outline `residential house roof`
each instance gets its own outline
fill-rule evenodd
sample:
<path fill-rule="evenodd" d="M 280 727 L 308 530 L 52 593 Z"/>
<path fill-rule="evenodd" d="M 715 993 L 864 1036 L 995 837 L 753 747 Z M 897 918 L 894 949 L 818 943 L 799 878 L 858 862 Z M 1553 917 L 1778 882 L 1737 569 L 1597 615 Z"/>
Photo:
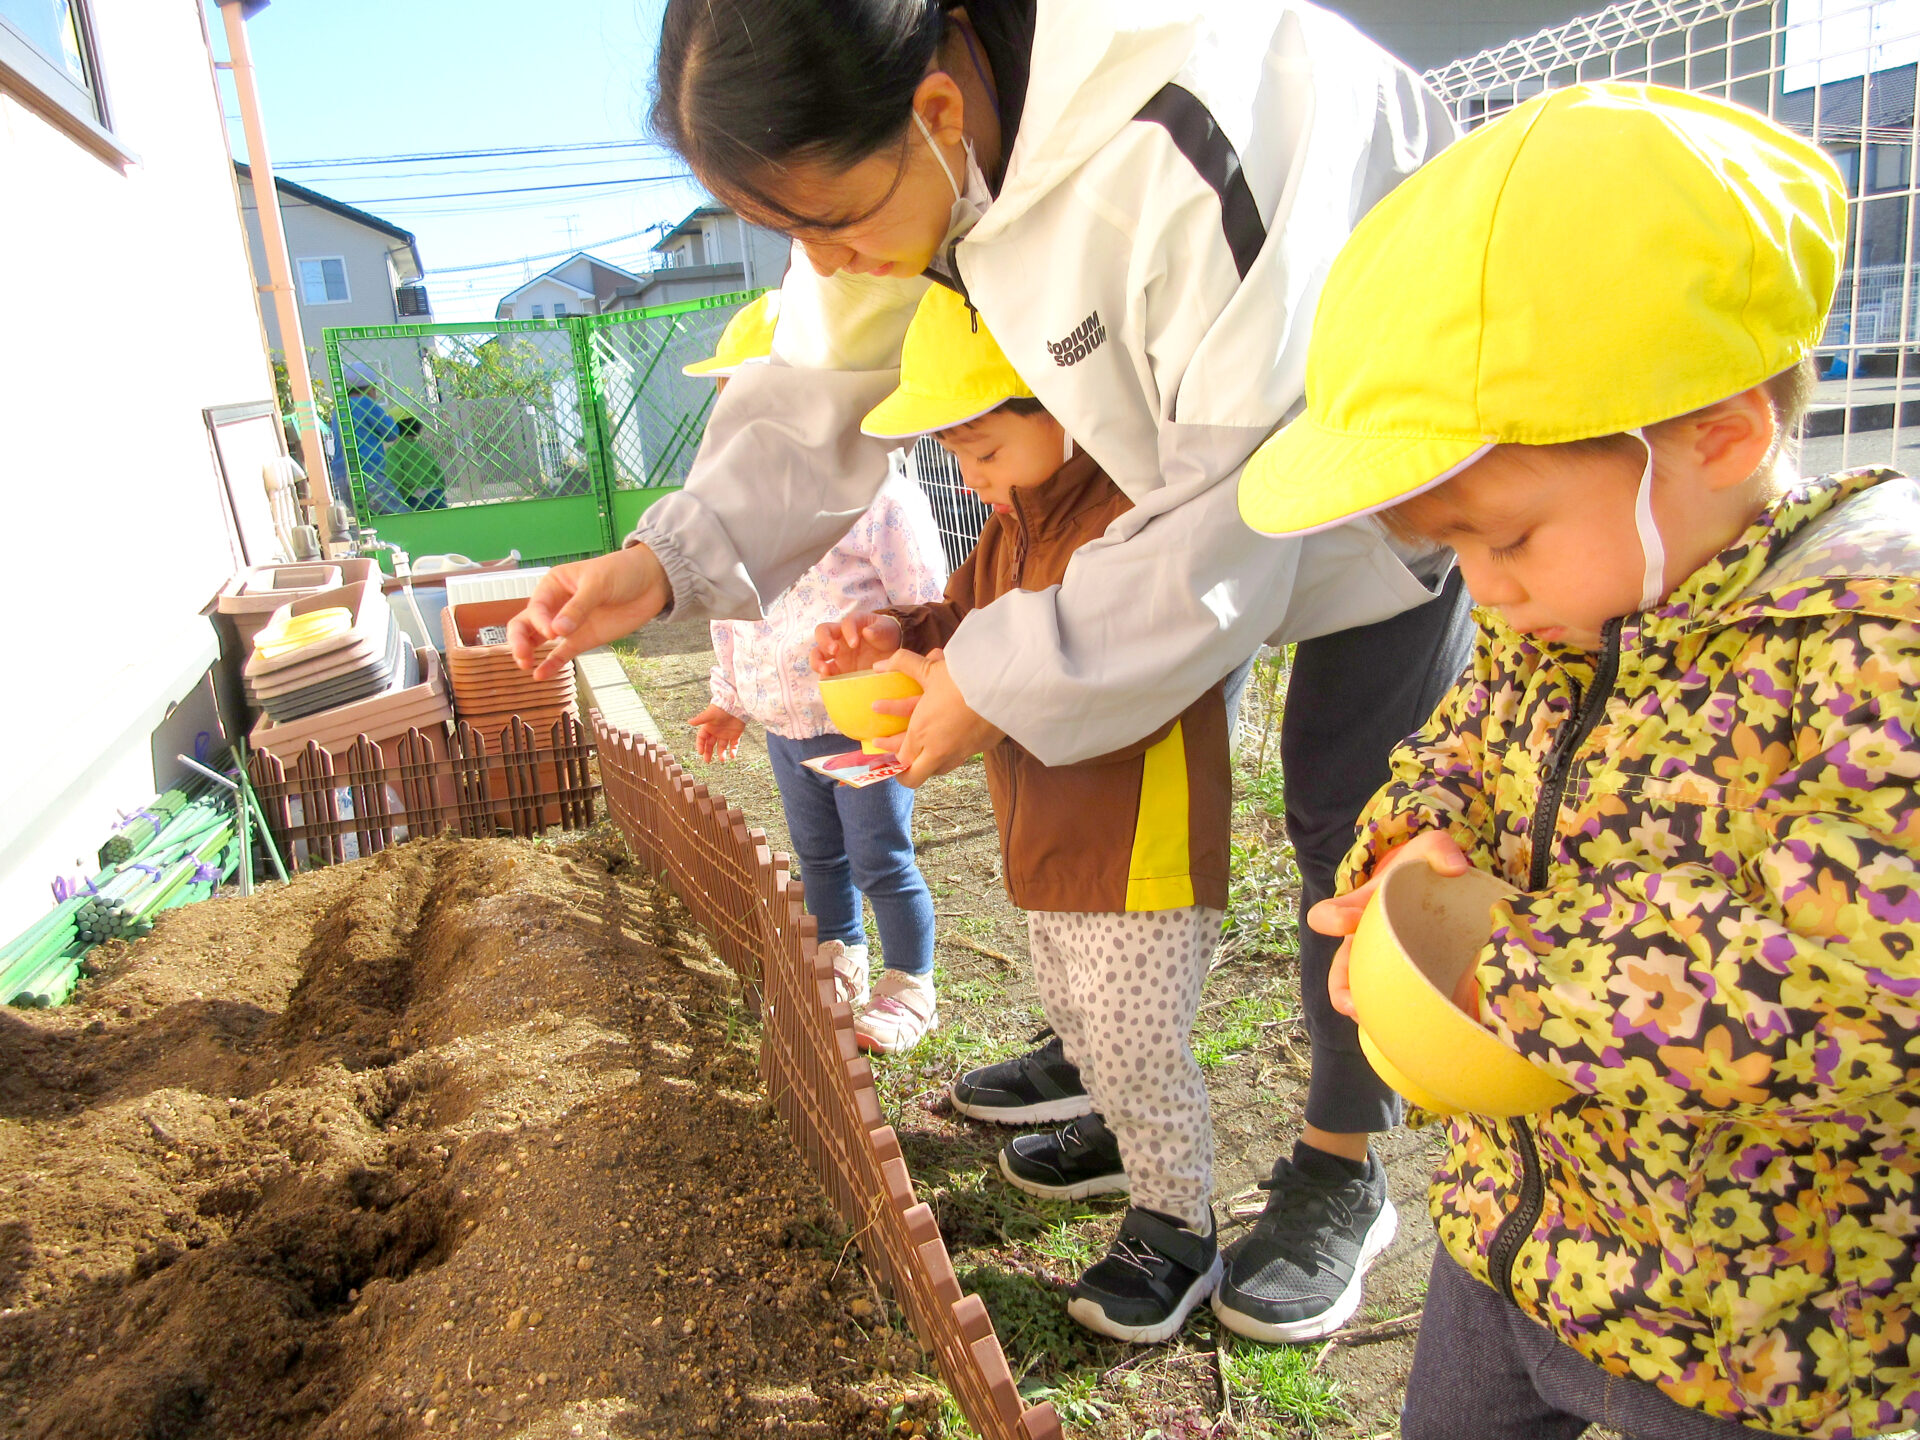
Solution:
<path fill-rule="evenodd" d="M 729 207 L 710 201 L 693 209 L 651 247 L 656 253 L 695 226 L 700 219 L 722 216 L 730 216 L 735 214 Z"/>
<path fill-rule="evenodd" d="M 625 287 L 639 283 L 641 277 L 587 252 L 576 252 L 556 265 L 503 295 L 498 303 L 496 313 L 511 304 L 528 289 L 542 282 L 554 283 L 567 287 L 585 298 L 590 297 L 603 309 Z M 584 288 L 561 277 L 558 273 L 583 260 L 588 263 L 591 288 Z"/>
<path fill-rule="evenodd" d="M 410 275 L 405 265 L 397 265 L 402 280 L 411 281 L 420 279 L 425 272 L 414 233 L 372 214 L 275 175 L 275 187 L 280 194 L 328 211 L 350 221 L 402 242 L 412 266 Z M 251 185 L 252 177 L 250 166 L 245 162 L 233 161 L 236 172 Z"/>

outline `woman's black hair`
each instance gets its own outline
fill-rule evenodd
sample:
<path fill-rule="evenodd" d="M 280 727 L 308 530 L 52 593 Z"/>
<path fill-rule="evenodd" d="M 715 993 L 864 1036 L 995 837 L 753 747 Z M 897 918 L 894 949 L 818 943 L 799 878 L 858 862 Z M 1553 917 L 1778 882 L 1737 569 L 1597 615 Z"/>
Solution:
<path fill-rule="evenodd" d="M 1015 415 L 1026 417 L 1049 414 L 1044 404 L 1034 397 L 1015 397 L 1005 401 L 995 410 L 1003 410 Z"/>
<path fill-rule="evenodd" d="M 913 95 L 937 57 L 945 29 L 945 0 L 668 0 L 658 51 L 651 121 L 655 133 L 684 159 L 707 187 L 744 200 L 787 228 L 833 228 L 864 216 L 816 216 L 799 213 L 766 190 L 768 174 L 791 162 L 820 162 L 838 171 L 892 147 L 906 153 Z"/>

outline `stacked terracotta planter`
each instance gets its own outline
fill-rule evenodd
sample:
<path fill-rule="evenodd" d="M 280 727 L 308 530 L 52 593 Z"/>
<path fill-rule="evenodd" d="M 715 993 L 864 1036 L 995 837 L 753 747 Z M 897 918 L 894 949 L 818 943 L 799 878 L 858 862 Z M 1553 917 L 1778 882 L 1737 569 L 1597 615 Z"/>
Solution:
<path fill-rule="evenodd" d="M 516 715 L 533 729 L 537 743 L 549 743 L 551 725 L 563 715 L 579 715 L 572 666 L 550 680 L 537 680 L 518 667 L 508 646 L 496 637 L 528 603 L 523 597 L 449 605 L 443 614 L 447 666 L 457 717 L 483 733 L 492 746 L 502 728 Z M 556 642 L 549 642 L 536 653 L 542 660 L 551 653 Z"/>

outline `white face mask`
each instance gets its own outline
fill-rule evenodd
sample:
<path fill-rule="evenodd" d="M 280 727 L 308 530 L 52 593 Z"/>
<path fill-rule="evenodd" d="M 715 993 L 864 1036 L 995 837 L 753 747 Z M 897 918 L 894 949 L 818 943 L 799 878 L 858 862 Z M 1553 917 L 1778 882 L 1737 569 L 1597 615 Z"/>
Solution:
<path fill-rule="evenodd" d="M 1636 494 L 1635 521 L 1643 553 L 1644 564 L 1642 593 L 1639 608 L 1643 611 L 1652 610 L 1665 598 L 1666 590 L 1664 579 L 1665 555 L 1664 544 L 1652 510 L 1653 448 L 1643 428 L 1636 428 L 1630 432 L 1640 439 L 1647 452 L 1647 458 Z"/>
<path fill-rule="evenodd" d="M 963 139 L 967 183 L 962 187 L 925 121 L 916 109 L 913 117 L 954 193 L 947 230 L 936 253 L 938 260 L 950 266 L 948 256 L 951 245 L 971 230 L 991 203 L 992 198 L 971 141 Z"/>

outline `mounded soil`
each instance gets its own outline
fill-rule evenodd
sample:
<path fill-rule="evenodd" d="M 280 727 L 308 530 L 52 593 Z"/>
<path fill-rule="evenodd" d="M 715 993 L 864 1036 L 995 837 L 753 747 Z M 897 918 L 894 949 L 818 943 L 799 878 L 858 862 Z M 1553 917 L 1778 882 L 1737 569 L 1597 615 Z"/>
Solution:
<path fill-rule="evenodd" d="M 523 1436 L 905 1436 L 929 1430 L 938 1405 L 911 1341 L 882 1321 L 886 1309 L 759 1093 L 754 1050 L 730 981 L 683 932 L 670 902 L 634 880 L 610 845 L 423 841 L 255 894 L 171 911 L 150 938 L 112 950 L 76 1005 L 50 1012 L 0 1011 L 0 1435 L 85 1440 L 310 1440 L 443 1434 Z"/>

